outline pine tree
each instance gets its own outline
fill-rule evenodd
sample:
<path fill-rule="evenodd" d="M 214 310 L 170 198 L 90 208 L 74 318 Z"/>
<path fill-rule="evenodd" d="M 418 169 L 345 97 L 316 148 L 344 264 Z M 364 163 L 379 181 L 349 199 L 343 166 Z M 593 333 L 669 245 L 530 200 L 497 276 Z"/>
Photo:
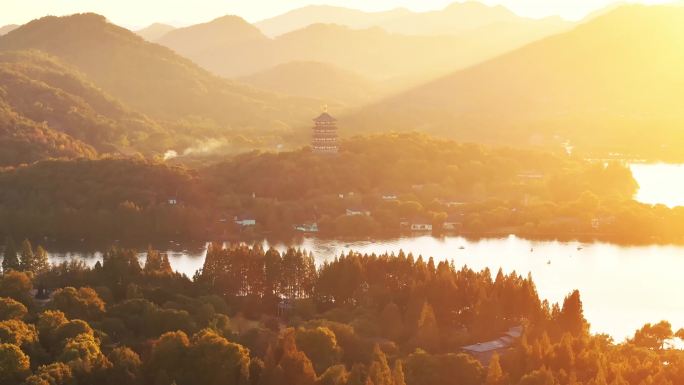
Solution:
<path fill-rule="evenodd" d="M 22 243 L 21 247 L 20 256 L 21 257 L 20 264 L 20 269 L 24 271 L 34 271 L 35 267 L 35 258 L 31 243 L 27 238 Z"/>
<path fill-rule="evenodd" d="M 38 246 L 34 256 L 34 272 L 37 273 L 45 272 L 49 269 L 50 265 L 47 252 L 42 246 Z"/>
<path fill-rule="evenodd" d="M 392 376 L 394 384 L 395 385 L 406 385 L 405 378 L 402 361 L 398 360 L 396 360 L 392 372 Z"/>
<path fill-rule="evenodd" d="M 500 360 L 499 356 L 496 352 L 492 357 L 489 363 L 487 374 L 485 382 L 485 385 L 501 385 L 503 382 L 503 373 L 502 369 L 500 365 Z"/>
<path fill-rule="evenodd" d="M 16 247 L 14 241 L 11 237 L 7 237 L 5 243 L 2 266 L 3 272 L 6 272 L 10 270 L 20 270 L 20 263 Z"/>
<path fill-rule="evenodd" d="M 393 380 L 391 371 L 389 367 L 385 353 L 381 350 L 376 343 L 373 350 L 373 360 L 369 366 L 369 370 L 368 377 L 372 380 L 373 384 L 378 385 L 393 385 Z"/>

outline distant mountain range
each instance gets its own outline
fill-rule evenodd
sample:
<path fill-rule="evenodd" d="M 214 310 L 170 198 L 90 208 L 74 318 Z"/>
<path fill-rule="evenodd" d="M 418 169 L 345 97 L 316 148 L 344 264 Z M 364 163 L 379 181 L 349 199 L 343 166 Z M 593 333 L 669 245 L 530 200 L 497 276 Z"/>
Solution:
<path fill-rule="evenodd" d="M 684 145 L 684 114 L 681 105 L 684 95 L 684 8 L 660 6 L 624 6 L 594 19 L 568 32 L 539 41 L 492 60 L 431 82 L 364 108 L 343 120 L 360 133 L 381 127 L 388 130 L 420 130 L 465 140 L 510 144 L 555 145 L 568 142 L 577 148 L 605 153 L 616 152 L 638 156 L 675 155 Z"/>
<path fill-rule="evenodd" d="M 347 8 L 323 5 L 314 5 L 300 8 L 272 18 L 258 22 L 255 25 L 268 36 L 274 37 L 318 23 L 343 25 L 355 29 L 364 29 L 372 27 L 379 27 L 391 33 L 407 35 L 459 35 L 465 32 L 497 25 L 499 28 L 513 31 L 525 24 L 525 29 L 551 30 L 556 31 L 565 27 L 569 27 L 571 23 L 558 17 L 551 17 L 539 20 L 520 17 L 503 6 L 487 6 L 479 1 L 454 2 L 442 10 L 423 12 L 415 12 L 402 8 L 379 12 L 367 12 Z"/>
<path fill-rule="evenodd" d="M 11 25 L 7 25 L 0 27 L 0 36 L 4 35 L 15 29 L 19 27 L 19 25 L 13 24 L 9 24 Z"/>
<path fill-rule="evenodd" d="M 173 49 L 153 43 L 94 14 L 42 18 L 20 26 L 0 38 L 0 165 L 16 164 L 48 157 L 90 157 L 105 153 L 159 155 L 170 149 L 182 154 L 227 145 L 242 149 L 273 148 L 283 143 L 297 146 L 307 142 L 311 118 L 327 103 L 340 121 L 342 135 L 380 131 L 421 131 L 466 141 L 513 145 L 566 147 L 590 155 L 615 153 L 648 158 L 681 158 L 680 149 L 684 147 L 684 116 L 680 104 L 684 97 L 684 8 L 672 6 L 624 6 L 598 15 L 571 29 L 513 49 L 530 37 L 522 21 L 514 32 L 490 32 L 508 22 L 498 21 L 476 27 L 474 22 L 457 35 L 402 35 L 377 27 L 361 29 L 332 24 L 312 24 L 273 38 L 238 17 L 224 16 L 208 23 L 170 30 L 157 40 Z M 507 19 L 511 13 L 499 8 L 479 7 L 489 12 L 489 21 Z M 410 11 L 392 11 L 382 17 L 409 17 Z M 449 8 L 441 12 L 469 9 L 473 4 Z M 430 13 L 413 15 L 420 18 L 437 17 Z M 567 24 L 560 23 L 555 27 L 565 31 Z"/>
<path fill-rule="evenodd" d="M 160 38 L 176 28 L 173 26 L 161 23 L 153 23 L 147 27 L 134 32 L 146 40 L 152 42 Z"/>
<path fill-rule="evenodd" d="M 93 14 L 79 14 L 65 17 L 46 17 L 31 22 L 0 38 L 0 50 L 19 50 L 34 49 L 43 51 L 55 56 L 82 72 L 99 87 L 134 108 L 156 119 L 171 120 L 199 117 L 212 120 L 227 128 L 270 128 L 298 121 L 315 113 L 320 103 L 277 95 L 216 77 L 166 48 L 146 41 L 128 30 L 107 22 L 104 17 Z"/>
<path fill-rule="evenodd" d="M 66 17 L 47 17 L 33 21 L 16 29 L 0 38 L 0 54 L 3 58 L 0 85 L 3 119 L 33 126 L 52 142 L 51 151 L 38 149 L 33 152 L 51 156 L 73 156 L 77 153 L 126 153 L 138 151 L 148 154 L 162 153 L 171 148 L 180 152 L 207 140 L 228 141 L 246 133 L 250 139 L 239 138 L 241 145 L 256 146 L 263 140 L 283 143 L 283 137 L 295 127 L 308 126 L 310 119 L 318 113 L 322 101 L 258 90 L 252 86 L 219 78 L 166 48 L 146 41 L 130 31 L 107 22 L 104 17 L 93 14 L 79 14 Z M 25 161 L 35 158 L 29 157 L 13 158 Z M 68 149 L 59 152 L 55 148 Z"/>
<path fill-rule="evenodd" d="M 389 92 L 379 84 L 357 74 L 326 63 L 293 61 L 238 79 L 243 82 L 254 85 L 256 87 L 286 94 L 320 99 L 345 105 L 356 105 L 370 102 Z"/>
<path fill-rule="evenodd" d="M 220 75 L 231 78 L 245 76 L 293 61 L 313 61 L 325 63 L 377 80 L 421 76 L 426 80 L 479 62 L 567 28 L 569 24 L 565 22 L 541 22 L 518 18 L 516 23 L 509 24 L 503 23 L 479 25 L 470 29 L 464 29 L 460 35 L 408 35 L 391 33 L 378 26 L 356 29 L 344 25 L 315 23 L 273 38 L 266 36 L 258 28 L 235 16 L 227 16 L 202 24 L 174 30 L 157 41 L 211 71 Z"/>

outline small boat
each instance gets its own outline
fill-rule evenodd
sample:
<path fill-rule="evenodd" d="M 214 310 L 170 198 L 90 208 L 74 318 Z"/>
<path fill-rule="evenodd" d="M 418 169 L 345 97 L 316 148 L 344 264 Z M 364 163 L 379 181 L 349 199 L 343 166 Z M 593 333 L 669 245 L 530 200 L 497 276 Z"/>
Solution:
<path fill-rule="evenodd" d="M 550 265 L 551 263 L 551 262 L 549 259 L 547 262 L 547 265 Z"/>
<path fill-rule="evenodd" d="M 530 252 L 534 252 L 534 249 L 532 248 L 531 247 Z"/>
<path fill-rule="evenodd" d="M 577 249 L 577 251 L 580 251 L 584 248 L 582 246 L 578 246 Z"/>
<path fill-rule="evenodd" d="M 466 248 L 464 246 L 460 246 L 459 249 L 459 250 L 463 250 Z"/>

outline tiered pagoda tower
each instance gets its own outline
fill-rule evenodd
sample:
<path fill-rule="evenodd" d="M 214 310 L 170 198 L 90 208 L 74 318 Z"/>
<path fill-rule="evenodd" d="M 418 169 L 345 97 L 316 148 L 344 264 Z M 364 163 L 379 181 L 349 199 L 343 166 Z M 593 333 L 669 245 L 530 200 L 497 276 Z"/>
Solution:
<path fill-rule="evenodd" d="M 322 113 L 317 118 L 313 119 L 314 123 L 311 145 L 313 153 L 331 154 L 335 154 L 338 152 L 336 119 L 327 113 L 327 107 L 324 107 Z"/>

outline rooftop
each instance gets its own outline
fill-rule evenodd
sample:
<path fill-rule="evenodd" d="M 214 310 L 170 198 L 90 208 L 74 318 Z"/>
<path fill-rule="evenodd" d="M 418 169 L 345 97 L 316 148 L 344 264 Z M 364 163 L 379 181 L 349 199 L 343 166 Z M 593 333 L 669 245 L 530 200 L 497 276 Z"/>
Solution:
<path fill-rule="evenodd" d="M 337 120 L 329 114 L 326 112 L 324 112 L 312 121 L 316 122 L 329 123 L 336 122 Z"/>

